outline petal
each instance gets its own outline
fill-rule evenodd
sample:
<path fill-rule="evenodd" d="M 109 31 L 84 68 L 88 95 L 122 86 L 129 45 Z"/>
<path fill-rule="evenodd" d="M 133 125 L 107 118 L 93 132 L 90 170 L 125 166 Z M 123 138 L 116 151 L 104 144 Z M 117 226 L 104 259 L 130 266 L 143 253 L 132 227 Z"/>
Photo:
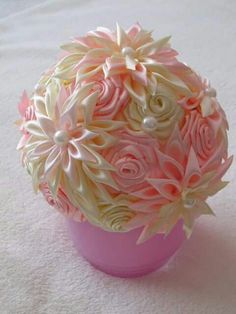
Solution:
<path fill-rule="evenodd" d="M 145 55 L 143 56 L 151 55 L 155 53 L 162 48 L 167 46 L 167 44 L 169 41 L 171 37 L 172 36 L 168 36 L 166 37 L 159 39 L 161 40 L 151 42 L 144 45 L 138 48 L 137 51 L 140 55 Z"/>
<path fill-rule="evenodd" d="M 181 189 L 180 185 L 177 181 L 169 179 L 152 179 L 148 178 L 147 180 L 163 197 L 168 199 L 171 200 L 175 200 L 177 196 L 181 191 Z"/>
<path fill-rule="evenodd" d="M 71 156 L 75 159 L 81 160 L 85 161 L 96 162 L 96 159 L 90 151 L 88 151 L 85 145 L 77 142 L 73 140 L 71 140 L 69 145 L 68 147 L 68 151 Z"/>
<path fill-rule="evenodd" d="M 136 70 L 137 61 L 133 58 L 128 55 L 125 56 L 125 61 L 127 69 L 132 70 L 136 71 L 134 70 Z"/>
<path fill-rule="evenodd" d="M 26 110 L 30 103 L 30 99 L 29 99 L 26 91 L 24 90 L 22 95 L 21 98 L 20 103 L 18 105 L 18 109 L 21 116 L 24 117 Z"/>
<path fill-rule="evenodd" d="M 83 100 L 81 103 L 82 106 L 84 111 L 84 116 L 85 124 L 89 124 L 92 120 L 94 109 L 96 105 L 98 97 L 99 91 L 96 91 L 92 93 L 85 98 Z"/>
<path fill-rule="evenodd" d="M 51 150 L 51 152 L 47 158 L 45 164 L 45 175 L 49 177 L 53 170 L 57 167 L 61 160 L 61 153 L 60 149 L 56 146 Z"/>
<path fill-rule="evenodd" d="M 27 131 L 31 134 L 37 137 L 41 138 L 45 138 L 45 135 L 41 127 L 40 126 L 39 122 L 34 120 L 33 122 L 33 120 L 31 121 L 26 122 L 24 126 L 25 126 L 26 131 Z"/>
<path fill-rule="evenodd" d="M 145 66 L 144 66 L 140 63 L 136 65 L 135 71 L 131 72 L 131 73 L 133 80 L 137 81 L 138 83 L 142 85 L 147 86 L 148 82 L 147 77 L 147 71 Z"/>
<path fill-rule="evenodd" d="M 115 183 L 109 171 L 105 171 L 101 169 L 96 168 L 92 168 L 88 165 L 84 163 L 83 164 L 83 169 L 87 176 L 93 181 L 104 184 L 110 186 L 115 189 L 118 190 L 118 188 Z"/>
<path fill-rule="evenodd" d="M 33 156 L 37 156 L 39 157 L 47 155 L 49 155 L 49 154 L 53 148 L 54 146 L 54 144 L 52 142 L 48 141 L 42 141 L 41 143 L 40 141 L 40 145 L 39 143 L 34 150 L 33 155 Z"/>
<path fill-rule="evenodd" d="M 127 35 L 124 30 L 120 27 L 118 23 L 116 23 L 116 30 L 117 42 L 118 46 L 123 47 L 128 46 L 129 44 L 129 39 Z"/>
<path fill-rule="evenodd" d="M 38 121 L 40 125 L 42 130 L 47 137 L 48 135 L 48 137 L 53 139 L 53 137 L 56 131 L 53 121 L 47 117 L 42 115 L 38 115 Z"/>
<path fill-rule="evenodd" d="M 198 183 L 202 176 L 197 157 L 195 152 L 192 146 L 191 146 L 190 150 L 186 167 L 185 171 L 184 186 L 194 186 Z"/>
<path fill-rule="evenodd" d="M 201 112 L 203 117 L 206 117 L 210 115 L 214 112 L 214 109 L 212 105 L 212 101 L 211 97 L 206 96 L 204 97 L 203 98 L 203 99 L 200 104 L 201 108 Z"/>
<path fill-rule="evenodd" d="M 131 81 L 130 77 L 127 76 L 125 80 L 124 81 L 124 85 L 126 89 L 127 89 L 130 94 L 130 96 L 142 106 L 146 106 L 146 92 L 144 87 L 137 82 L 135 81 Z"/>
<path fill-rule="evenodd" d="M 180 182 L 182 179 L 184 175 L 184 170 L 182 166 L 174 159 L 170 157 L 167 155 L 163 154 L 160 150 L 156 150 L 156 154 L 157 154 L 160 165 L 160 167 L 162 170 L 165 176 L 166 176 L 171 179 L 174 179 Z"/>
<path fill-rule="evenodd" d="M 105 78 L 120 74 L 127 73 L 127 70 L 125 60 L 123 57 L 117 57 L 113 56 L 106 59 L 105 64 L 103 68 Z"/>

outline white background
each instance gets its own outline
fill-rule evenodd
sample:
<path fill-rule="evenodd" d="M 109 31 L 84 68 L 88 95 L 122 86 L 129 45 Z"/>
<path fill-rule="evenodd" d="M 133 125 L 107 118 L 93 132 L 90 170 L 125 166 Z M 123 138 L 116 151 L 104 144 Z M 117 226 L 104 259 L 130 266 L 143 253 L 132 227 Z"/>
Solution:
<path fill-rule="evenodd" d="M 226 177 L 232 184 L 209 201 L 218 217 L 202 217 L 197 223 L 192 237 L 166 268 L 145 277 L 131 280 L 110 277 L 94 269 L 77 254 L 69 239 L 63 218 L 47 205 L 40 195 L 33 195 L 30 179 L 20 165 L 19 156 L 15 150 L 19 135 L 13 123 L 18 117 L 17 104 L 23 88 L 30 92 L 42 71 L 55 61 L 59 44 L 65 42 L 73 35 L 82 35 L 87 31 L 101 25 L 114 28 L 116 20 L 125 28 L 138 21 L 147 29 L 155 29 L 155 37 L 171 34 L 173 46 L 180 52 L 181 58 L 202 74 L 210 78 L 212 84 L 218 91 L 218 96 L 228 116 L 230 125 L 230 154 L 235 153 L 236 147 L 236 1 L 202 1 L 135 0 L 117 1 L 73 0 L 67 1 L 0 1 L 0 177 L 0 314 L 72 313 L 79 314 L 140 314 L 236 314 L 236 195 L 235 165 L 232 166 Z"/>

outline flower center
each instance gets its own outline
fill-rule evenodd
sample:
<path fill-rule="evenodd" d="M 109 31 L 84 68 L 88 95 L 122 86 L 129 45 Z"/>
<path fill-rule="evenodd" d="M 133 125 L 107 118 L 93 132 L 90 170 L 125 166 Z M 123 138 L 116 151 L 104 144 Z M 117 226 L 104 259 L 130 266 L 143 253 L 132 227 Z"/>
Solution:
<path fill-rule="evenodd" d="M 122 52 L 121 50 L 123 56 L 125 56 L 129 55 L 130 57 L 134 57 L 135 55 L 135 50 L 131 47 L 126 47 L 122 48 Z"/>
<path fill-rule="evenodd" d="M 157 124 L 158 124 L 157 120 L 152 116 L 148 116 L 144 118 L 142 122 L 142 127 L 144 131 L 149 131 L 147 132 L 153 131 L 157 128 Z"/>
<path fill-rule="evenodd" d="M 188 199 L 185 199 L 183 203 L 185 208 L 191 208 L 195 206 L 196 202 L 196 200 L 190 198 L 186 198 Z"/>
<path fill-rule="evenodd" d="M 54 135 L 54 142 L 58 145 L 62 146 L 67 144 L 69 140 L 69 137 L 68 132 L 61 130 L 57 131 Z"/>

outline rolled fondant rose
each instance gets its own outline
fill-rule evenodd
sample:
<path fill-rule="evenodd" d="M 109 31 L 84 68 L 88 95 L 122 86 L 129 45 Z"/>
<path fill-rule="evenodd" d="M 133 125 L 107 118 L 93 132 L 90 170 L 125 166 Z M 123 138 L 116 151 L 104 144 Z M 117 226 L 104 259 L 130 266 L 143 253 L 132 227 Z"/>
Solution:
<path fill-rule="evenodd" d="M 116 114 L 122 110 L 127 104 L 130 98 L 130 97 L 127 91 L 123 86 L 119 80 L 115 80 L 111 78 L 105 79 L 99 79 L 94 82 L 93 91 L 98 91 L 98 98 L 94 112 L 94 119 L 105 120 L 109 120 L 113 119 Z"/>
<path fill-rule="evenodd" d="M 213 114 L 207 117 L 203 118 L 200 112 L 196 110 L 192 110 L 189 114 L 185 116 L 184 124 L 181 130 L 182 137 L 184 142 L 189 148 L 192 146 L 196 153 L 200 166 L 203 166 L 209 159 L 218 162 L 217 164 L 214 163 L 214 167 L 215 166 L 220 163 L 225 153 L 227 145 L 227 141 L 225 141 L 225 129 L 222 128 L 223 118 L 222 113 L 216 109 Z"/>
<path fill-rule="evenodd" d="M 120 204 L 121 205 L 108 204 L 110 205 L 102 206 L 100 209 L 100 217 L 102 224 L 105 229 L 116 231 L 125 231 L 126 229 L 125 227 L 128 221 L 129 221 L 135 216 L 135 212 L 129 209 L 128 206 Z"/>
<path fill-rule="evenodd" d="M 154 152 L 152 147 L 146 138 L 146 144 L 145 141 L 145 136 L 143 139 L 143 143 L 136 141 L 141 140 L 130 134 L 123 134 L 123 139 L 120 140 L 118 144 L 105 151 L 104 156 L 107 161 L 116 169 L 112 174 L 114 180 L 118 186 L 121 191 L 127 192 L 127 191 L 131 192 L 136 191 L 148 184 L 145 181 L 145 180 L 150 171 L 155 167 L 157 161 L 156 161 Z"/>
<path fill-rule="evenodd" d="M 58 210 L 59 212 L 68 217 L 72 218 L 77 221 L 81 221 L 85 220 L 83 215 L 78 208 L 74 207 L 74 206 L 70 201 L 62 189 L 58 189 L 58 193 L 54 198 L 47 184 L 45 183 L 40 184 L 40 189 L 44 197 L 49 204 L 51 206 Z"/>
<path fill-rule="evenodd" d="M 125 116 L 129 123 L 129 127 L 135 130 L 142 130 L 147 133 L 159 139 L 164 139 L 168 137 L 171 133 L 175 125 L 180 123 L 184 113 L 182 108 L 177 103 L 177 97 L 174 91 L 169 87 L 159 83 L 157 91 L 154 95 L 149 96 L 149 98 L 147 102 L 147 106 L 141 106 L 134 102 L 130 103 L 125 111 Z"/>

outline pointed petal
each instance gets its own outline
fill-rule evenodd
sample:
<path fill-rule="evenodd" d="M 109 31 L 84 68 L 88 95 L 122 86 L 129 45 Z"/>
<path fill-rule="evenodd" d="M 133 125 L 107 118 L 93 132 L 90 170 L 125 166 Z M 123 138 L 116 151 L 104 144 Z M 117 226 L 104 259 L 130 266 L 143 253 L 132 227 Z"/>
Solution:
<path fill-rule="evenodd" d="M 129 39 L 127 35 L 124 30 L 120 27 L 118 23 L 116 23 L 116 30 L 117 42 L 118 46 L 123 47 L 127 46 L 129 43 Z"/>
<path fill-rule="evenodd" d="M 27 131 L 31 134 L 35 136 L 40 138 L 44 138 L 46 137 L 43 131 L 40 126 L 38 121 L 34 120 L 30 121 L 29 121 L 25 123 L 25 127 L 26 131 Z"/>
<path fill-rule="evenodd" d="M 204 118 L 210 115 L 214 112 L 214 109 L 212 105 L 212 101 L 211 97 L 207 96 L 203 97 L 203 99 L 200 104 L 201 110 L 202 115 Z"/>
<path fill-rule="evenodd" d="M 68 146 L 68 151 L 71 156 L 75 159 L 92 162 L 96 162 L 96 159 L 91 152 L 87 150 L 85 145 L 82 144 L 77 141 L 73 140 L 71 140 L 69 145 Z"/>
<path fill-rule="evenodd" d="M 99 92 L 97 91 L 96 91 L 92 93 L 82 100 L 84 101 L 81 102 L 82 108 L 83 106 L 84 116 L 85 124 L 89 124 L 92 120 L 94 109 L 96 105 L 98 97 Z"/>
<path fill-rule="evenodd" d="M 168 199 L 171 200 L 175 200 L 178 194 L 180 193 L 181 189 L 180 185 L 179 184 L 176 180 L 168 179 L 152 179 L 148 178 L 147 180 L 163 197 Z"/>
<path fill-rule="evenodd" d="M 42 130 L 46 136 L 47 136 L 52 139 L 53 139 L 53 137 L 56 131 L 53 121 L 47 117 L 46 116 L 38 115 L 38 121 Z"/>
<path fill-rule="evenodd" d="M 54 169 L 57 167 L 61 160 L 61 152 L 59 148 L 55 146 L 51 151 L 51 152 L 47 158 L 45 164 L 45 175 L 49 177 L 53 170 Z"/>
<path fill-rule="evenodd" d="M 184 186 L 193 186 L 197 184 L 201 178 L 202 175 L 201 172 L 196 154 L 192 146 L 191 146 L 190 150 L 186 167 L 185 171 Z"/>
<path fill-rule="evenodd" d="M 19 112 L 22 117 L 25 115 L 26 110 L 30 103 L 30 99 L 29 99 L 26 91 L 24 90 L 22 95 L 21 98 L 21 99 L 18 105 L 18 110 Z"/>
<path fill-rule="evenodd" d="M 146 56 L 151 55 L 155 53 L 162 48 L 167 46 L 167 44 L 169 41 L 171 37 L 172 36 L 168 36 L 166 37 L 159 39 L 161 40 L 151 42 L 144 45 L 138 48 L 137 51 L 138 51 L 140 55 L 142 55 Z"/>
<path fill-rule="evenodd" d="M 33 152 L 33 156 L 41 157 L 46 155 L 50 155 L 49 154 L 53 148 L 54 144 L 52 142 L 48 141 L 43 141 L 39 143 L 36 147 Z"/>

